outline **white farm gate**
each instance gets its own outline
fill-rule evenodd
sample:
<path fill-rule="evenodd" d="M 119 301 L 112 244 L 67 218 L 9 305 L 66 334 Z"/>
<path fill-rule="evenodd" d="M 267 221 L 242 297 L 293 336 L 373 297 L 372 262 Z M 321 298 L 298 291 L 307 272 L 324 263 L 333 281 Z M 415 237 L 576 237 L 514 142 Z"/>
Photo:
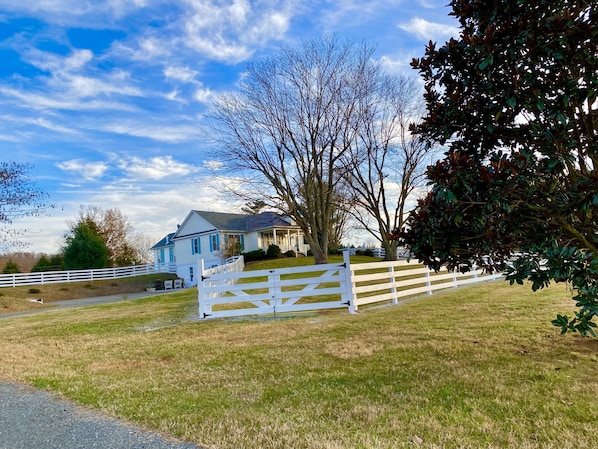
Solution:
<path fill-rule="evenodd" d="M 397 303 L 400 297 L 411 296 L 471 283 L 496 279 L 499 275 L 485 273 L 477 268 L 467 273 L 451 272 L 436 273 L 421 265 L 404 261 L 390 262 L 378 262 L 350 265 L 349 254 L 345 253 L 343 263 L 257 271 L 216 273 L 200 269 L 202 276 L 198 285 L 199 315 L 200 319 L 304 311 L 324 309 L 347 308 L 350 313 L 356 312 L 359 306 L 375 303 L 388 302 Z"/>

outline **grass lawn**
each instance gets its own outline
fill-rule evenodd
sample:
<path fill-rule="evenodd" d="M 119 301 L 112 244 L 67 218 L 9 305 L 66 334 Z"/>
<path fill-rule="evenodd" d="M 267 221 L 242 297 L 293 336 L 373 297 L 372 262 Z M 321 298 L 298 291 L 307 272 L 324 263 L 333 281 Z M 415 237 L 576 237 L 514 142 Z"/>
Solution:
<path fill-rule="evenodd" d="M 562 335 L 549 322 L 557 314 L 572 311 L 571 293 L 559 285 L 533 294 L 530 289 L 497 281 L 442 292 L 397 306 L 367 308 L 353 316 L 344 311 L 294 315 L 289 317 L 195 321 L 189 318 L 190 311 L 197 313 L 195 289 L 165 296 L 0 320 L 0 376 L 56 391 L 79 402 L 207 448 L 559 448 L 594 448 L 598 431 L 598 340 Z"/>
<path fill-rule="evenodd" d="M 48 303 L 57 301 L 101 296 L 120 295 L 143 291 L 147 286 L 153 286 L 154 281 L 174 279 L 176 275 L 164 273 L 126 278 L 65 283 L 50 284 L 0 288 L 0 315 L 2 314 L 26 310 L 38 309 L 48 307 Z M 43 304 L 33 303 L 30 299 L 43 299 Z"/>

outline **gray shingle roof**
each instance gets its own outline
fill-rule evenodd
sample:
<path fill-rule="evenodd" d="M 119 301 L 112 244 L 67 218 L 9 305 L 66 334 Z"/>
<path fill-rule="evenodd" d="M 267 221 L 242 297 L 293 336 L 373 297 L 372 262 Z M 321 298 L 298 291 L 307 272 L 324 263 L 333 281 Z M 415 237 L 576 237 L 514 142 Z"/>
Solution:
<path fill-rule="evenodd" d="M 195 210 L 195 212 L 219 230 L 236 231 L 246 231 L 246 215 L 240 214 L 213 212 L 201 211 Z"/>
<path fill-rule="evenodd" d="M 196 213 L 220 230 L 246 232 L 262 229 L 276 227 L 288 227 L 293 226 L 288 222 L 275 212 L 265 212 L 258 214 L 252 215 L 225 213 L 200 211 L 196 210 Z"/>

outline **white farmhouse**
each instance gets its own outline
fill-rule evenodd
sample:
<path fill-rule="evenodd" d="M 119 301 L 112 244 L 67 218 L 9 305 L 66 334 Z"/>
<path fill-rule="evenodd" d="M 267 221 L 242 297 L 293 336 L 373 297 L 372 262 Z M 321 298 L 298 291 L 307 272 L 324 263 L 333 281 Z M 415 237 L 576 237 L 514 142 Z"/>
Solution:
<path fill-rule="evenodd" d="M 175 264 L 177 275 L 184 280 L 185 286 L 196 285 L 198 261 L 203 258 L 205 268 L 223 264 L 226 253 L 226 248 L 233 244 L 240 248 L 242 253 L 260 249 L 266 251 L 271 244 L 278 245 L 283 253 L 290 250 L 306 255 L 310 247 L 305 243 L 303 231 L 288 218 L 273 212 L 268 212 L 252 215 L 212 212 L 192 210 L 178 227 L 177 231 L 166 236 L 150 249 L 154 252 L 154 261 L 155 265 Z"/>

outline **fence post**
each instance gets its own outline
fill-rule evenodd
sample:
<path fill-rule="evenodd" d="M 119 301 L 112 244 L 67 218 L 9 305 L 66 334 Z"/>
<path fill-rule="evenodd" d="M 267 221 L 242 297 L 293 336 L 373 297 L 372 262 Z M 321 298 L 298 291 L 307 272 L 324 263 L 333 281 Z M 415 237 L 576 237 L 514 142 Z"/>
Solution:
<path fill-rule="evenodd" d="M 430 295 L 432 295 L 431 283 L 430 278 L 430 271 L 429 267 L 426 267 L 425 277 L 426 279 L 427 294 Z"/>
<path fill-rule="evenodd" d="M 208 305 L 208 301 L 206 301 L 204 289 L 204 260 L 200 259 L 198 262 L 198 282 L 197 286 L 198 290 L 198 299 L 199 319 L 205 319 L 211 312 L 211 301 Z"/>
<path fill-rule="evenodd" d="M 282 306 L 282 294 L 279 281 L 281 276 L 274 270 L 270 270 L 270 274 L 268 276 L 268 287 L 270 299 L 270 305 L 273 309 L 274 314 L 276 313 L 278 306 Z"/>
<path fill-rule="evenodd" d="M 345 294 L 344 292 L 343 303 L 347 304 L 349 313 L 354 314 L 357 312 L 358 308 L 356 301 L 356 296 L 353 289 L 354 285 L 352 281 L 352 275 L 350 263 L 350 251 L 343 251 L 343 260 L 344 280 L 343 278 L 345 289 L 344 287 Z"/>
<path fill-rule="evenodd" d="M 389 279 L 391 284 L 391 292 L 393 296 L 392 300 L 392 304 L 398 304 L 398 299 L 396 293 L 397 292 L 396 287 L 395 270 L 395 266 L 394 264 L 390 266 L 389 266 L 388 270 L 391 274 Z"/>

